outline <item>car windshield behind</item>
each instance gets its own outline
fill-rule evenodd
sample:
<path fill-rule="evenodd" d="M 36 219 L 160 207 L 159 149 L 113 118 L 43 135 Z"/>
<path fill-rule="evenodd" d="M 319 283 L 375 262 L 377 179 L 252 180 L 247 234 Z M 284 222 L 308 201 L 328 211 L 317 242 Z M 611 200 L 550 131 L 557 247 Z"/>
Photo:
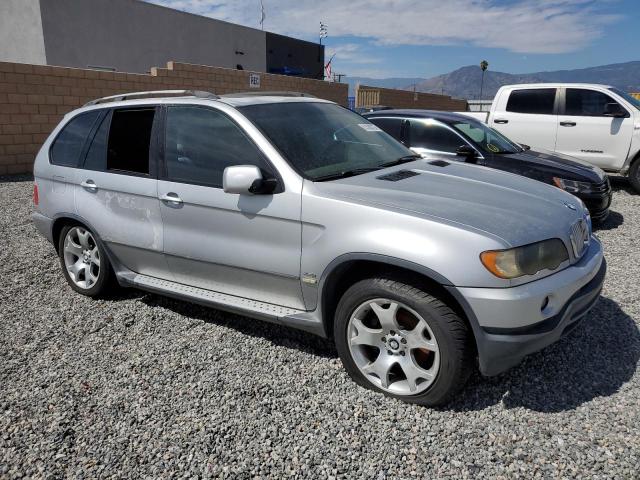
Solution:
<path fill-rule="evenodd" d="M 610 87 L 609 90 L 623 98 L 628 102 L 633 105 L 636 109 L 640 110 L 640 100 L 629 94 L 618 89 L 614 87 Z"/>
<path fill-rule="evenodd" d="M 334 104 L 317 102 L 283 102 L 245 106 L 240 109 L 269 139 L 295 169 L 305 177 L 312 180 L 324 180 L 352 175 L 382 168 L 387 165 L 411 159 L 415 154 L 379 128 L 362 117 L 344 108 Z"/>
<path fill-rule="evenodd" d="M 486 152 L 501 154 L 505 154 L 521 152 L 523 149 L 495 130 L 479 122 L 473 121 L 454 121 L 451 125 L 470 139 L 477 147 Z"/>

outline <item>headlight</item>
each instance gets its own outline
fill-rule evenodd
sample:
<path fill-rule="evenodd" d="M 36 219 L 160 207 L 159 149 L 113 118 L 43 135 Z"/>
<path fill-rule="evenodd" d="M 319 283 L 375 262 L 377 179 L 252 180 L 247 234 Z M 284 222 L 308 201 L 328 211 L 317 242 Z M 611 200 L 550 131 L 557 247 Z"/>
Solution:
<path fill-rule="evenodd" d="M 588 182 L 582 182 L 559 178 L 561 177 L 553 177 L 553 181 L 554 185 L 570 193 L 587 192 L 592 190 L 592 184 Z"/>
<path fill-rule="evenodd" d="M 519 277 L 525 275 L 532 275 L 544 269 L 554 270 L 562 263 L 568 259 L 568 252 L 563 242 L 559 239 L 551 239 L 544 241 L 512 249 L 502 250 L 486 251 L 480 254 L 480 258 L 484 266 L 492 273 L 501 278 L 510 279 Z"/>

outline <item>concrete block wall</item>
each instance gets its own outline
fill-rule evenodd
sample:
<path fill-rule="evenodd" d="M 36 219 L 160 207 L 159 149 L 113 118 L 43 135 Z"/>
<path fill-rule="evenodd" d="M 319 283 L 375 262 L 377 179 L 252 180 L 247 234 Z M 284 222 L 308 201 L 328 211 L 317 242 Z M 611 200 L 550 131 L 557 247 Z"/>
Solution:
<path fill-rule="evenodd" d="M 31 172 L 35 156 L 45 139 L 66 113 L 95 98 L 129 92 L 170 89 L 194 89 L 211 91 L 217 94 L 222 94 L 253 90 L 249 85 L 249 78 L 252 72 L 206 66 L 168 62 L 167 68 L 151 68 L 151 74 L 140 74 L 13 63 L 0 62 L 0 175 Z M 348 85 L 280 75 L 260 73 L 260 90 L 273 91 L 298 91 L 307 93 L 345 105 L 347 104 Z"/>
<path fill-rule="evenodd" d="M 365 106 L 382 105 L 394 108 L 409 109 L 426 109 L 452 111 L 467 111 L 467 100 L 454 99 L 450 96 L 427 93 L 414 92 L 410 91 L 360 85 L 357 89 L 356 94 L 356 106 Z"/>

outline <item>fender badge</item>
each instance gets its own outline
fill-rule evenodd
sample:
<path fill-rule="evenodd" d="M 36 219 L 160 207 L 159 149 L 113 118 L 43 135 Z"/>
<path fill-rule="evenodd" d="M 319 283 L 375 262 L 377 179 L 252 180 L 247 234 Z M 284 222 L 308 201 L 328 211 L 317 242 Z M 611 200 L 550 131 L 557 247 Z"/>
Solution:
<path fill-rule="evenodd" d="M 573 211 L 576 211 L 576 207 L 573 205 L 567 202 L 564 202 L 564 205 L 568 208 Z"/>

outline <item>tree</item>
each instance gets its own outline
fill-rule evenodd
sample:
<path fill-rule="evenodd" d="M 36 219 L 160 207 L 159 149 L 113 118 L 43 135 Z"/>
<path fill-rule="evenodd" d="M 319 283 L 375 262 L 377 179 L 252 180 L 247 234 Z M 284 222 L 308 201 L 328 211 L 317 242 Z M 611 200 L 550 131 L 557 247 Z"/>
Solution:
<path fill-rule="evenodd" d="M 480 67 L 482 71 L 481 83 L 480 88 L 480 94 L 479 98 L 481 101 L 482 97 L 483 89 L 484 75 L 489 65 L 487 61 L 485 60 L 484 60 L 480 62 Z"/>

